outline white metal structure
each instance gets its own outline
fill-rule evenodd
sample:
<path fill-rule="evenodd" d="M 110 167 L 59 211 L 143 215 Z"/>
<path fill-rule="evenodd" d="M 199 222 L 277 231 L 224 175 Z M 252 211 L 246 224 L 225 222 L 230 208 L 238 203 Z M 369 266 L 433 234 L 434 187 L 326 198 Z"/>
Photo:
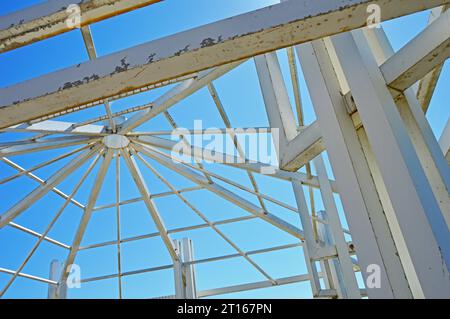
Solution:
<path fill-rule="evenodd" d="M 450 149 L 449 123 L 439 143 L 434 136 L 425 115 L 444 62 L 450 55 L 450 0 L 287 0 L 275 5 L 183 32 L 98 58 L 89 27 L 91 23 L 156 2 L 116 0 L 102 1 L 83 0 L 81 4 L 81 32 L 91 61 L 4 88 L 0 88 L 0 132 L 26 136 L 0 143 L 0 160 L 18 172 L 0 180 L 4 184 L 24 176 L 37 182 L 38 186 L 0 214 L 0 229 L 13 228 L 37 237 L 37 241 L 17 269 L 0 268 L 0 272 L 11 275 L 0 293 L 3 297 L 18 276 L 49 284 L 48 298 L 67 298 L 67 282 L 79 251 L 111 246 L 117 246 L 117 273 L 80 279 L 82 283 L 117 278 L 119 298 L 123 297 L 122 278 L 138 274 L 173 269 L 175 286 L 172 298 L 193 299 L 308 281 L 314 298 L 450 298 L 450 174 L 448 158 Z M 254 60 L 269 126 L 253 134 L 270 133 L 277 150 L 278 166 L 250 160 L 239 142 L 214 81 L 250 59 Z M 170 108 L 201 89 L 208 90 L 223 122 L 223 127 L 209 134 L 229 135 L 235 148 L 233 152 L 213 153 L 196 145 L 190 145 L 182 134 L 177 141 L 169 139 L 170 131 L 138 131 L 139 127 L 162 114 L 173 129 L 178 125 L 169 112 Z M 53 0 L 0 19 L 0 52 L 5 52 L 67 31 L 67 0 Z M 196 286 L 196 265 L 233 258 L 242 258 L 264 277 L 264 281 L 200 291 Z M 294 237 L 297 243 L 249 251 L 242 249 L 218 226 L 259 219 Z M 382 21 L 433 8 L 429 25 L 400 51 L 394 52 L 382 28 L 368 27 L 368 6 L 377 6 Z M 172 260 L 171 264 L 124 272 L 121 268 L 121 244 L 153 237 L 160 237 Z M 291 248 L 302 249 L 307 273 L 275 279 L 252 256 Z M 173 240 L 172 234 L 209 227 L 235 250 L 234 254 L 196 260 L 191 239 Z M 212 221 L 184 195 L 199 190 L 206 190 L 248 212 L 248 216 Z M 51 191 L 65 201 L 44 231 L 38 232 L 14 222 L 21 214 Z M 134 202 L 143 202 L 158 232 L 126 238 L 121 237 L 121 207 Z M 91 218 L 98 210 L 115 208 L 117 220 L 117 240 L 84 246 L 82 241 Z M 202 220 L 202 224 L 172 229 L 167 227 L 155 199 L 169 196 L 177 197 Z M 67 250 L 66 260 L 52 262 L 49 278 L 35 276 L 22 271 L 43 241 Z M 69 203 L 83 210 L 83 214 L 72 242 L 67 244 L 48 237 L 51 230 Z M 297 207 L 261 192 L 255 176 L 261 174 L 289 182 Z M 150 103 L 112 112 L 111 101 L 175 83 L 168 91 Z M 29 168 L 23 168 L 14 159 L 26 154 L 72 147 L 68 152 Z M 245 171 L 251 188 L 204 167 L 203 160 Z M 302 68 L 317 120 L 307 125 L 304 120 L 298 65 Z M 125 165 L 139 192 L 138 198 L 121 200 L 121 162 Z M 59 117 L 104 104 L 105 114 L 75 123 L 60 121 Z M 115 172 L 115 193 L 111 204 L 96 205 L 101 189 L 109 169 Z M 157 163 L 192 182 L 196 186 L 179 189 L 151 163 Z M 294 97 L 292 105 L 277 53 L 286 48 Z M 34 172 L 69 157 L 69 162 L 45 181 Z M 151 193 L 143 168 L 157 177 L 170 191 L 163 193 Z M 282 207 L 298 216 L 298 224 L 291 223 L 270 212 L 268 203 Z M 69 194 L 57 187 L 86 164 L 86 169 Z M 195 161 L 188 163 L 169 154 L 182 141 Z M 76 200 L 77 193 L 82 186 L 91 188 L 86 203 Z M 349 230 L 344 229 L 336 200 L 339 195 Z M 314 189 L 319 189 L 324 211 L 315 209 Z M 335 180 L 329 178 L 322 154 L 326 150 Z M 254 195 L 258 203 L 248 200 L 242 193 Z M 94 178 L 90 187 L 84 183 L 92 174 Z M 202 131 L 188 130 L 194 136 Z M 356 272 L 363 276 L 358 283 Z"/>

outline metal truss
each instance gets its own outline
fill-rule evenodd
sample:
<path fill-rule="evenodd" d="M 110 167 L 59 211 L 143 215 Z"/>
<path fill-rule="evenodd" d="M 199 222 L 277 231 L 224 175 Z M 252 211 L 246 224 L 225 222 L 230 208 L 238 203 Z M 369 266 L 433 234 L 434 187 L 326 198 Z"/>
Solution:
<path fill-rule="evenodd" d="M 90 61 L 0 90 L 0 136 L 16 136 L 0 143 L 0 161 L 18 172 L 0 179 L 0 186 L 25 178 L 39 184 L 0 215 L 0 229 L 11 228 L 37 238 L 35 243 L 16 270 L 0 268 L 0 272 L 9 276 L 0 296 L 5 296 L 18 277 L 49 284 L 49 298 L 66 298 L 69 290 L 66 284 L 79 252 L 111 246 L 117 247 L 117 273 L 80 279 L 84 283 L 116 278 L 119 298 L 126 296 L 123 277 L 171 269 L 174 273 L 174 294 L 166 298 L 200 298 L 309 281 L 314 298 L 450 298 L 450 170 L 450 127 L 449 123 L 438 143 L 424 114 L 428 108 L 444 63 L 450 55 L 450 1 L 444 0 L 343 0 L 287 0 L 275 5 L 156 40 L 103 57 L 98 57 L 89 24 L 157 2 L 111 0 L 99 2 L 87 0 L 80 3 L 82 14 L 80 30 Z M 249 160 L 213 81 L 251 60 L 255 63 L 269 127 L 246 127 L 254 134 L 270 134 L 277 149 L 278 165 Z M 68 0 L 55 0 L 0 18 L 0 54 L 69 31 L 66 24 Z M 177 140 L 167 138 L 174 131 L 141 129 L 143 125 L 162 115 L 173 130 L 179 128 L 170 108 L 200 90 L 206 90 L 224 126 L 213 130 L 184 130 Z M 240 257 L 263 277 L 265 281 L 204 290 L 196 288 L 196 265 L 215 262 Z M 394 52 L 382 28 L 367 28 L 367 8 L 368 4 L 380 6 L 383 21 L 432 8 L 429 25 L 398 52 Z M 292 237 L 295 243 L 246 251 L 219 226 L 259 220 Z M 128 271 L 123 270 L 123 244 L 150 238 L 160 238 L 171 259 L 171 264 Z M 258 263 L 253 256 L 288 249 L 301 250 L 307 270 L 306 274 L 277 278 Z M 233 254 L 196 259 L 192 239 L 173 240 L 173 234 L 209 228 L 233 249 Z M 52 191 L 64 201 L 42 233 L 21 225 L 14 220 Z M 190 201 L 188 194 L 199 191 L 210 193 L 242 209 L 247 215 L 215 221 Z M 122 207 L 136 202 L 142 202 L 158 231 L 125 238 L 122 233 Z M 168 229 L 155 199 L 175 196 L 201 220 L 200 224 Z M 67 251 L 66 260 L 52 262 L 49 280 L 23 271 L 43 241 Z M 91 217 L 107 209 L 115 209 L 116 239 L 105 242 L 82 244 Z M 64 243 L 48 235 L 69 204 L 83 212 L 71 244 Z M 216 134 L 228 137 L 233 142 L 233 152 L 214 152 L 189 142 L 183 134 Z M 171 84 L 175 85 L 153 101 L 114 112 L 114 100 Z M 289 183 L 296 207 L 261 191 L 258 174 Z M 306 124 L 298 72 L 303 72 L 317 120 Z M 102 104 L 105 111 L 95 117 L 74 122 L 59 121 L 57 117 Z M 202 160 L 243 172 L 251 185 L 246 186 L 204 165 Z M 115 173 L 114 191 L 109 204 L 98 205 L 97 201 L 109 170 Z M 22 157 L 49 151 L 63 152 L 27 169 L 18 164 Z M 294 99 L 291 103 L 277 52 L 285 48 Z M 121 199 L 123 169 L 131 176 L 138 192 L 134 198 Z M 178 189 L 159 169 L 163 167 L 195 185 Z M 158 179 L 169 191 L 152 194 L 143 170 Z M 68 194 L 58 187 L 83 168 L 84 172 Z M 270 211 L 271 207 L 279 207 L 299 218 L 297 224 L 289 222 Z M 188 162 L 169 153 L 181 142 L 193 160 Z M 62 162 L 66 163 L 48 178 L 41 178 L 37 172 Z M 380 276 L 380 286 L 370 285 L 371 271 L 374 265 Z M 75 198 L 82 187 L 90 190 L 84 204 Z M 335 180 L 329 178 L 323 154 L 326 150 Z M 344 228 L 336 200 L 341 200 L 348 228 Z M 356 272 L 361 273 L 365 286 L 357 281 Z M 323 204 L 324 212 L 316 209 L 318 199 Z"/>

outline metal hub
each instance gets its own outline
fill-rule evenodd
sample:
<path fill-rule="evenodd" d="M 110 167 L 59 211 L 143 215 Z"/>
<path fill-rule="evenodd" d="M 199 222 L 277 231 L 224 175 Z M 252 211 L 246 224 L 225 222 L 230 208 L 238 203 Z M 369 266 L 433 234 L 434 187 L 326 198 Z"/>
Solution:
<path fill-rule="evenodd" d="M 105 136 L 102 141 L 105 146 L 109 148 L 115 149 L 119 149 L 124 148 L 128 146 L 130 142 L 128 138 L 122 135 L 117 134 L 113 134 L 111 135 Z"/>

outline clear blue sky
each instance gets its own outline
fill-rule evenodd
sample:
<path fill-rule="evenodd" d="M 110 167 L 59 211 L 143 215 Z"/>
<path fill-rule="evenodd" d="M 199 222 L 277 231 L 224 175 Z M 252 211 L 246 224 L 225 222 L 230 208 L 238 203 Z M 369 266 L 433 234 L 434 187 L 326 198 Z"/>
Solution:
<path fill-rule="evenodd" d="M 91 28 L 99 57 L 113 52 L 197 26 L 278 2 L 274 0 L 190 0 L 169 0 L 92 25 Z M 0 88 L 89 60 L 79 30 L 70 32 L 0 55 Z M 255 69 L 251 60 L 214 82 L 234 127 L 268 126 Z M 264 278 L 241 257 L 197 266 L 197 285 L 199 290 L 263 280 Z M 296 242 L 294 238 L 279 231 L 261 221 L 254 220 L 219 227 L 245 251 Z M 159 237 L 122 244 L 122 270 L 127 271 L 170 264 L 170 258 Z M 202 90 L 172 108 L 170 112 L 181 127 L 192 127 L 195 119 L 202 118 L 204 127 L 224 127 L 207 90 Z M 173 280 L 172 269 L 123 278 L 124 298 L 144 298 L 173 294 Z M 0 268 L 17 269 L 36 239 L 9 227 L 0 230 Z M 275 278 L 307 273 L 300 248 L 283 251 L 254 256 L 255 260 Z M 116 246 L 79 252 L 76 262 L 82 267 L 82 278 L 117 273 Z M 243 210 L 205 191 L 195 191 L 185 196 L 212 221 L 247 215 Z M 197 259 L 234 253 L 233 249 L 209 228 L 174 234 L 173 238 L 189 237 L 193 239 Z M 51 192 L 19 217 L 16 222 L 41 233 L 62 203 L 61 198 Z M 435 134 L 440 135 L 449 116 L 450 91 L 448 85 L 450 78 L 450 69 L 447 62 L 428 114 Z M 203 223 L 200 219 L 175 196 L 155 200 L 168 229 Z M 428 11 L 385 23 L 385 29 L 395 48 L 399 49 L 427 24 Z M 156 228 L 143 204 L 139 203 L 122 207 L 122 238 L 154 232 Z M 108 209 L 94 213 L 81 245 L 91 244 L 115 239 L 115 209 Z M 44 242 L 23 271 L 36 276 L 47 277 L 51 259 L 65 259 L 66 250 Z M 224 297 L 285 298 L 311 298 L 309 283 L 302 283 L 230 295 Z M 38 185 L 24 176 L 14 181 L 0 186 L 0 213 L 4 211 Z M 82 211 L 70 204 L 48 236 L 70 245 Z M 70 290 L 69 297 L 117 298 L 117 279 L 109 279 L 83 285 L 81 289 Z M 18 278 L 5 296 L 11 298 L 23 297 L 46 298 L 47 288 L 45 284 Z M 295 206 L 294 198 L 289 184 L 257 175 L 261 191 Z M 170 87 L 167 87 L 113 102 L 113 111 L 150 102 Z M 65 149 L 12 158 L 24 167 L 29 167 L 68 151 Z M 113 203 L 114 199 L 114 172 L 110 171 L 96 205 Z M 12 1 L 0 0 L 0 16 L 43 1 L 33 0 Z M 213 166 L 216 171 L 251 188 L 250 183 L 245 173 L 234 169 Z M 126 199 L 138 196 L 138 192 L 123 166 L 121 198 Z M 66 121 L 78 121 L 104 114 L 100 106 L 59 119 Z M 192 186 L 192 183 L 152 162 L 177 188 Z M 169 190 L 141 165 L 151 193 L 157 193 Z M 267 202 L 269 211 L 297 225 L 297 217 L 285 209 Z M 58 187 L 69 194 L 84 170 L 80 169 Z M 303 79 L 301 84 L 308 124 L 315 120 Z M 141 128 L 149 130 L 170 129 L 162 117 L 157 117 Z M 62 161 L 34 173 L 46 179 L 68 161 Z M 85 204 L 93 179 L 93 173 L 75 198 Z M 0 162 L 0 179 L 13 174 L 14 170 Z M 279 55 L 285 75 L 288 81 L 286 53 L 280 50 Z M 10 276 L 0 273 L 0 290 L 6 283 Z M 18 137 L 10 134 L 0 134 L 0 142 Z M 255 203 L 256 199 L 236 190 L 241 195 Z"/>

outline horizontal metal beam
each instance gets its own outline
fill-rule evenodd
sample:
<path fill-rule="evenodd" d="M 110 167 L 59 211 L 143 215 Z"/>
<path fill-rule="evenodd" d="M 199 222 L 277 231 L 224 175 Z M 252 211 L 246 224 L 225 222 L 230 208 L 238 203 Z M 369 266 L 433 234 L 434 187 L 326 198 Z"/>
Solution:
<path fill-rule="evenodd" d="M 5 132 L 22 132 L 27 133 L 34 132 L 39 133 L 60 134 L 97 135 L 101 135 L 105 130 L 104 126 L 90 124 L 77 127 L 75 123 L 47 120 L 30 125 L 26 124 L 22 124 L 16 125 L 0 130 L 0 131 Z"/>
<path fill-rule="evenodd" d="M 31 179 L 32 179 L 38 182 L 39 184 L 44 185 L 46 184 L 46 181 L 32 173 L 27 171 L 25 168 L 23 168 L 9 159 L 2 157 L 0 157 L 0 161 L 4 162 L 5 163 L 11 167 L 17 170 L 21 173 L 23 173 Z M 55 187 L 50 190 L 64 199 L 68 199 L 68 195 L 63 192 L 59 189 Z M 85 206 L 79 202 L 72 198 L 71 201 L 74 205 L 82 209 L 84 209 Z"/>
<path fill-rule="evenodd" d="M 196 294 L 198 298 L 203 298 L 207 297 L 239 292 L 252 290 L 273 287 L 273 282 L 267 281 L 254 282 L 254 283 L 243 284 L 231 286 L 200 291 Z M 274 286 L 279 286 L 301 282 L 309 281 L 309 274 L 303 274 L 305 275 L 300 275 L 282 278 L 274 280 L 278 283 Z M 320 273 L 319 275 L 321 278 L 322 276 Z"/>
<path fill-rule="evenodd" d="M 197 225 L 181 227 L 172 229 L 168 229 L 167 233 L 171 234 L 183 232 L 200 229 L 207 228 L 211 225 L 207 223 L 197 224 Z M 121 244 L 124 243 L 136 241 L 151 238 L 157 237 L 161 234 L 158 232 L 150 233 L 131 237 L 123 238 L 120 241 Z M 250 220 L 258 217 L 251 215 L 246 216 L 228 219 L 215 222 L 211 223 L 214 225 L 221 225 L 235 223 L 242 221 Z M 116 245 L 118 241 L 115 240 L 111 241 L 87 245 L 79 248 L 79 250 L 85 250 L 97 248 L 107 246 Z"/>
<path fill-rule="evenodd" d="M 75 158 L 68 164 L 63 168 L 50 177 L 50 178 L 31 192 L 0 216 L 0 229 L 6 225 L 41 198 L 50 191 L 58 184 L 82 165 L 98 151 L 101 147 L 101 145 L 97 145 L 90 149 L 86 150 Z"/>
<path fill-rule="evenodd" d="M 13 228 L 17 229 L 23 232 L 31 235 L 37 238 L 43 237 L 42 236 L 42 234 L 15 223 L 11 222 L 8 225 Z M 70 249 L 70 246 L 66 244 L 60 242 L 54 239 L 44 235 L 43 240 L 65 249 Z"/>
<path fill-rule="evenodd" d="M 189 135 L 201 135 L 218 134 L 216 135 L 225 134 L 232 134 L 240 131 L 244 131 L 246 135 L 247 134 L 266 134 L 271 132 L 273 128 L 267 127 L 247 127 L 243 128 L 212 128 L 197 130 L 191 130 L 193 129 L 187 130 L 183 129 L 183 132 L 189 133 Z M 134 131 L 129 133 L 128 135 L 137 137 L 142 136 L 148 136 L 165 135 L 169 136 L 173 134 L 175 130 L 161 130 L 159 131 Z"/>
<path fill-rule="evenodd" d="M 57 282 L 47 279 L 32 275 L 31 275 L 24 273 L 18 273 L 17 276 L 41 282 L 48 284 L 55 285 L 57 285 Z M 0 268 L 0 273 L 5 273 L 10 275 L 14 275 L 16 272 L 12 270 L 4 268 Z"/>
<path fill-rule="evenodd" d="M 291 0 L 156 40 L 66 69 L 49 74 L 0 90 L 0 129 L 42 116 L 73 108 L 151 85 L 254 56 L 267 52 L 362 27 L 367 23 L 367 4 L 377 4 L 381 7 L 382 20 L 387 20 L 434 7 L 449 4 L 450 0 L 395 0 L 342 0 L 337 2 L 328 0 L 311 0 L 295 1 Z"/>
<path fill-rule="evenodd" d="M 293 140 L 289 141 L 284 153 L 281 157 L 280 167 L 284 170 L 295 172 L 312 160 L 325 150 L 325 146 L 322 140 L 322 134 L 320 128 L 319 123 L 316 121 L 300 132 Z"/>
<path fill-rule="evenodd" d="M 72 30 L 75 27 L 65 22 L 67 21 L 71 22 L 71 17 L 77 12 L 68 6 L 75 3 L 79 6 L 80 18 L 80 26 L 86 25 L 96 22 L 145 6 L 161 1 L 159 0 L 105 0 L 101 1 L 91 0 L 49 0 L 37 5 L 18 11 L 6 16 L 1 17 L 0 22 L 0 53 L 5 52 L 32 43 Z"/>
<path fill-rule="evenodd" d="M 209 152 L 206 152 L 201 148 L 193 146 L 194 147 L 190 147 L 190 154 L 194 159 L 202 161 L 202 160 L 214 162 L 218 162 L 219 158 L 223 160 L 219 163 L 256 173 L 272 176 L 282 180 L 291 181 L 295 180 L 305 185 L 317 188 L 319 188 L 318 180 L 316 176 L 309 177 L 305 174 L 301 172 L 291 172 L 279 169 L 268 164 L 249 162 L 243 162 L 242 158 L 228 154 L 216 152 L 214 157 L 209 156 Z M 142 136 L 138 139 L 135 139 L 136 142 L 168 150 L 173 150 L 177 143 L 176 141 L 153 136 Z M 338 193 L 335 181 L 329 181 L 332 185 L 333 192 Z"/>
<path fill-rule="evenodd" d="M 165 157 L 151 149 L 145 147 L 134 143 L 133 146 L 136 150 L 160 163 L 168 168 L 173 170 L 186 178 L 212 192 L 226 200 L 236 205 L 267 222 L 299 239 L 303 240 L 303 232 L 298 228 L 276 216 L 267 212 L 245 199 L 223 187 L 215 183 L 211 184 L 203 175 L 198 174 L 188 167 L 173 161 Z"/>
<path fill-rule="evenodd" d="M 405 46 L 391 57 L 380 67 L 384 77 L 394 97 L 398 96 L 404 91 L 423 78 L 431 71 L 443 63 L 450 55 L 450 11 L 446 11 Z"/>
<path fill-rule="evenodd" d="M 196 78 L 186 80 L 164 94 L 155 101 L 151 107 L 140 111 L 136 113 L 129 119 L 123 123 L 119 133 L 123 134 L 129 132 L 140 125 L 159 114 L 167 110 L 172 106 L 199 90 L 218 78 L 241 64 L 244 61 L 238 61 L 206 71 L 200 72 Z"/>
<path fill-rule="evenodd" d="M 245 252 L 246 255 L 256 255 L 276 251 L 302 247 L 302 243 L 297 243 L 295 244 L 289 244 L 271 247 L 269 248 Z M 139 274 L 169 269 L 173 268 L 173 264 L 168 264 L 170 265 L 165 265 L 148 268 L 140 269 L 121 273 L 122 277 Z M 243 257 L 239 254 L 230 254 L 228 255 L 223 255 L 215 257 L 210 257 L 202 259 L 194 260 L 187 264 L 193 265 L 229 259 Z M 89 278 L 81 279 L 81 283 L 96 281 L 114 278 L 117 278 L 120 274 L 116 273 L 112 274 Z"/>
<path fill-rule="evenodd" d="M 143 201 L 143 197 L 135 197 L 137 198 L 133 198 L 121 201 L 118 203 L 114 203 L 102 205 L 94 207 L 93 211 L 98 211 L 110 208 L 115 207 L 118 205 L 120 206 L 134 203 L 138 202 Z M 170 196 L 175 194 L 175 192 L 169 191 L 165 191 L 167 192 L 155 193 L 151 194 L 150 197 L 151 199 L 165 197 Z M 199 186 L 193 186 L 195 187 L 190 187 L 184 188 L 177 190 L 179 193 L 190 192 L 203 189 L 203 187 Z"/>
<path fill-rule="evenodd" d="M 0 157 L 19 155 L 42 151 L 58 148 L 61 148 L 83 144 L 89 144 L 100 140 L 90 137 L 86 137 L 72 136 L 70 137 L 55 138 L 49 139 L 44 139 L 33 142 L 25 143 L 20 144 L 22 145 L 15 145 L 1 149 L 0 152 Z"/>

